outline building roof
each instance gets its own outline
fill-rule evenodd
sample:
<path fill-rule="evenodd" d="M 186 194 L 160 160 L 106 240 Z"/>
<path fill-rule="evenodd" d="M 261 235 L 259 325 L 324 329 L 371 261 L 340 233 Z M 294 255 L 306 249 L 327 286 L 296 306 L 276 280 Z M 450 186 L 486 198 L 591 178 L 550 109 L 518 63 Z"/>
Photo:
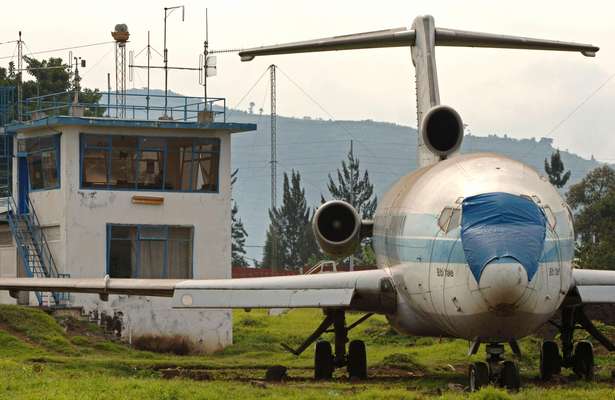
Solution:
<path fill-rule="evenodd" d="M 50 116 L 41 119 L 19 123 L 10 124 L 5 127 L 7 133 L 12 134 L 45 128 L 56 128 L 62 126 L 89 126 L 102 127 L 135 128 L 174 129 L 222 130 L 231 133 L 238 133 L 242 132 L 255 131 L 257 128 L 256 124 L 244 123 L 214 122 L 204 123 L 167 120 L 142 120 L 90 117 L 58 116 Z"/>

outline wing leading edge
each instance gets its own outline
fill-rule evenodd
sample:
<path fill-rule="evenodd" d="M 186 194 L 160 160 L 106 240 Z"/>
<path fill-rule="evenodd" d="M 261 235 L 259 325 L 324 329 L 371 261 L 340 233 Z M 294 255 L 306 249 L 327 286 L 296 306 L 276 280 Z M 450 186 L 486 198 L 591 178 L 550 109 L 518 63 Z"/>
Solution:
<path fill-rule="evenodd" d="M 586 304 L 599 303 L 615 303 L 615 271 L 603 270 L 595 270 L 573 269 L 573 284 L 578 293 L 582 303 Z"/>
<path fill-rule="evenodd" d="M 14 297 L 21 291 L 43 291 L 99 294 L 103 298 L 111 294 L 172 297 L 173 308 L 327 308 L 334 307 L 385 313 L 392 312 L 396 306 L 395 290 L 389 275 L 385 270 L 361 271 L 324 274 L 258 278 L 194 280 L 133 279 L 102 278 L 98 279 L 14 278 L 0 278 L 0 290 L 9 290 Z"/>

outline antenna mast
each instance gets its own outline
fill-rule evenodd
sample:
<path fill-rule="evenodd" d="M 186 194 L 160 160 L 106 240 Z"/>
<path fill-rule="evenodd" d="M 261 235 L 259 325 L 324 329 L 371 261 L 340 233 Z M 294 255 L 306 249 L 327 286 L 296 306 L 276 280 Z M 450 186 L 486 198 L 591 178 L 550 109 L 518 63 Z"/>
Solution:
<path fill-rule="evenodd" d="M 167 19 L 170 14 L 175 10 L 181 8 L 182 10 L 182 22 L 184 21 L 185 13 L 185 8 L 182 4 L 181 6 L 167 7 L 164 8 L 164 48 L 163 53 L 165 84 L 165 97 L 164 114 L 162 119 L 169 119 L 167 112 L 168 108 L 168 60 L 167 37 Z"/>
<path fill-rule="evenodd" d="M 270 83 L 271 87 L 270 104 L 270 119 L 271 137 L 270 135 L 271 155 L 270 165 L 271 169 L 271 210 L 277 209 L 277 162 L 276 125 L 277 121 L 276 106 L 276 64 L 271 64 L 269 68 L 270 70 Z M 275 228 L 275 224 L 272 224 L 273 229 L 272 230 L 272 261 L 273 265 L 270 267 L 274 270 L 279 270 L 278 259 L 278 242 L 277 244 L 278 233 Z"/>
<path fill-rule="evenodd" d="M 23 104 L 23 90 L 22 85 L 23 63 L 23 48 L 22 33 L 23 32 L 19 31 L 19 38 L 17 42 L 18 57 L 17 66 L 17 84 L 18 106 L 18 120 L 22 122 Z"/>
<path fill-rule="evenodd" d="M 125 118 L 126 114 L 126 44 L 129 38 L 128 28 L 126 24 L 117 24 L 112 35 L 116 42 L 115 46 L 116 76 L 116 91 L 115 95 L 116 105 L 116 118 Z"/>

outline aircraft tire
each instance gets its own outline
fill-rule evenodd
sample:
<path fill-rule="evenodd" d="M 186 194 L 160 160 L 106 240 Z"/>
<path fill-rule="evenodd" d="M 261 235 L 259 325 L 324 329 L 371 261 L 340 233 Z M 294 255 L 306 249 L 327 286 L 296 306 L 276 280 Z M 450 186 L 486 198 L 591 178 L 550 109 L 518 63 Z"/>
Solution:
<path fill-rule="evenodd" d="M 553 375 L 558 375 L 561 371 L 561 364 L 562 362 L 557 343 L 553 341 L 544 341 L 541 346 L 540 357 L 540 378 L 544 381 L 550 380 Z"/>
<path fill-rule="evenodd" d="M 582 341 L 576 344 L 574 355 L 574 363 L 573 370 L 577 376 L 586 380 L 592 380 L 594 377 L 594 363 L 593 348 L 592 344 L 588 341 Z"/>
<path fill-rule="evenodd" d="M 317 341 L 315 350 L 314 367 L 314 376 L 316 380 L 328 380 L 332 379 L 334 367 L 333 359 L 332 348 L 330 343 L 325 341 Z"/>
<path fill-rule="evenodd" d="M 489 372 L 487 364 L 483 362 L 474 362 L 469 367 L 469 371 L 468 375 L 469 379 L 469 388 L 470 392 L 478 391 L 481 387 L 489 385 L 490 381 Z"/>
<path fill-rule="evenodd" d="M 358 379 L 363 380 L 367 379 L 367 368 L 366 347 L 364 342 L 360 340 L 354 340 L 350 342 L 348 350 L 348 360 L 347 369 L 350 379 Z"/>
<path fill-rule="evenodd" d="M 510 391 L 519 391 L 521 384 L 519 370 L 518 366 L 512 361 L 505 361 L 502 366 L 500 373 L 500 385 Z"/>

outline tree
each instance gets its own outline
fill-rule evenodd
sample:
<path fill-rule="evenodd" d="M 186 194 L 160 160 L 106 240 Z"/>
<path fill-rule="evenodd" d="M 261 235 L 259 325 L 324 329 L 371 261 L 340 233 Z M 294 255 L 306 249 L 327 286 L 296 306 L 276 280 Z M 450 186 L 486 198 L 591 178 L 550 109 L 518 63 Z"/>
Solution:
<path fill-rule="evenodd" d="M 347 160 L 342 162 L 341 170 L 337 169 L 337 182 L 335 182 L 329 173 L 329 177 L 328 189 L 331 195 L 335 199 L 342 200 L 352 205 L 360 216 L 364 219 L 372 219 L 377 206 L 377 198 L 373 193 L 373 185 L 369 179 L 369 175 L 367 169 L 361 174 L 360 161 L 354 155 L 352 142 L 347 156 Z M 373 252 L 371 248 L 371 240 L 367 239 L 362 242 L 360 247 L 353 256 L 363 264 L 368 265 L 373 265 L 374 261 Z M 321 201 L 324 202 L 324 197 L 321 196 Z M 352 259 L 349 264 L 353 265 Z"/>
<path fill-rule="evenodd" d="M 292 170 L 290 180 L 288 174 L 284 172 L 283 195 L 282 206 L 269 210 L 270 221 L 265 244 L 263 259 L 263 265 L 279 271 L 282 267 L 293 268 L 301 268 L 306 265 L 310 257 L 318 250 L 311 232 L 311 219 L 313 215 L 311 208 L 307 206 L 305 191 L 301 186 L 300 172 Z"/>
<path fill-rule="evenodd" d="M 50 58 L 46 60 L 39 60 L 25 56 L 26 68 L 28 73 L 36 79 L 34 80 L 23 80 L 22 85 L 23 99 L 60 93 L 55 100 L 58 103 L 66 104 L 72 100 L 75 89 L 79 92 L 80 103 L 96 105 L 96 107 L 88 107 L 85 113 L 86 116 L 102 116 L 106 108 L 97 106 L 102 95 L 98 89 L 89 89 L 80 87 L 79 83 L 81 79 L 72 72 L 69 65 L 65 64 L 61 58 Z M 11 62 L 8 69 L 0 68 L 0 86 L 17 86 L 20 75 L 20 73 L 16 73 L 14 64 Z M 29 107 L 30 112 L 40 105 L 34 102 Z M 65 114 L 68 110 L 68 107 L 61 107 L 58 111 Z M 46 107 L 51 107 L 56 104 L 45 104 Z"/>
<path fill-rule="evenodd" d="M 360 163 L 359 159 L 354 156 L 352 143 L 347 157 L 347 161 L 342 161 L 341 170 L 337 169 L 337 184 L 333 179 L 329 173 L 329 178 L 328 189 L 332 197 L 336 199 L 345 201 L 353 206 L 361 217 L 365 219 L 369 219 L 373 217 L 377 204 L 377 198 L 373 194 L 373 186 L 370 182 L 367 169 L 361 175 Z"/>
<path fill-rule="evenodd" d="M 232 204 L 231 213 L 232 221 L 231 219 L 232 259 L 232 266 L 246 266 L 249 264 L 246 260 L 245 242 L 248 235 L 244 227 L 242 220 L 238 216 L 238 207 L 235 200 L 231 198 Z M 236 181 L 238 172 L 237 168 L 231 175 L 231 188 Z"/>
<path fill-rule="evenodd" d="M 567 202 L 575 212 L 575 229 L 578 242 L 576 253 L 580 266 L 584 268 L 607 269 L 615 269 L 615 224 L 615 170 L 606 165 L 593 170 L 580 182 L 572 186 L 567 194 Z"/>
<path fill-rule="evenodd" d="M 561 159 L 559 148 L 556 152 L 552 153 L 550 164 L 546 158 L 544 164 L 545 172 L 547 173 L 550 183 L 556 187 L 561 188 L 565 186 L 569 179 L 571 174 L 570 170 L 564 173 L 564 165 Z"/>

